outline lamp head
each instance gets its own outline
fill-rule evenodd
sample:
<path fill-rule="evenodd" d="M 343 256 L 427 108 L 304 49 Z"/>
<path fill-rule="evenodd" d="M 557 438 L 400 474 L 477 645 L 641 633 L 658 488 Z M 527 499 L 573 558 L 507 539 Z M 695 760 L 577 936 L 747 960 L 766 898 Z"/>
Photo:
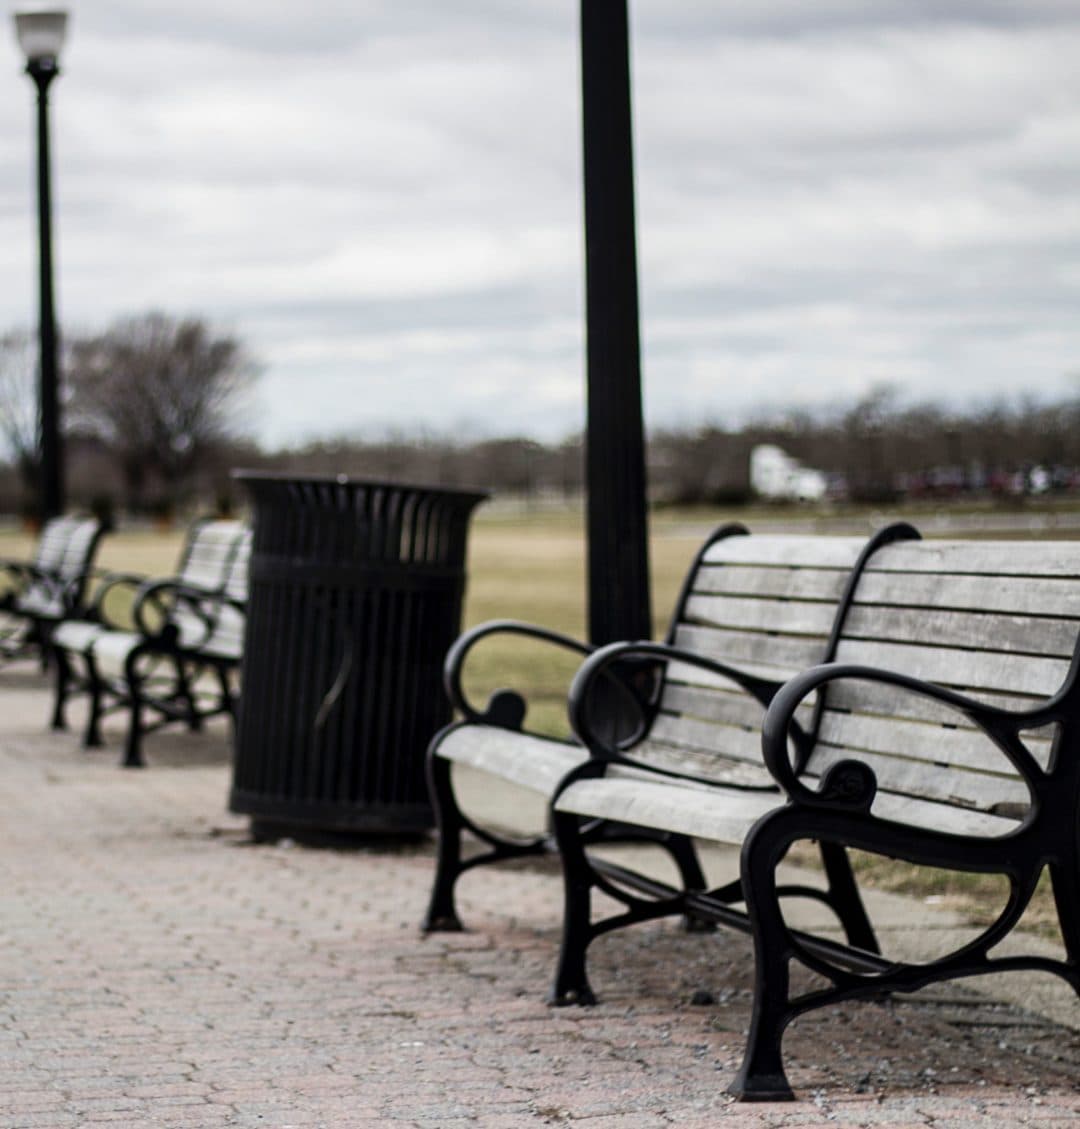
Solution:
<path fill-rule="evenodd" d="M 16 12 L 14 16 L 17 40 L 27 60 L 27 69 L 32 71 L 36 69 L 56 71 L 58 59 L 66 35 L 68 12 L 62 9 L 37 7 Z"/>

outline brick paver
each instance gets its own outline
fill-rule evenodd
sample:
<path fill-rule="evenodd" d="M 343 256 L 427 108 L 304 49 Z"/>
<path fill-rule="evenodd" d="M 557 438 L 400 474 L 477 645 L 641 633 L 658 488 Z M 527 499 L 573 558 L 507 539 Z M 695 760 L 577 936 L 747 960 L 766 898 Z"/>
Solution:
<path fill-rule="evenodd" d="M 764 1107 L 735 1104 L 723 1092 L 738 1063 L 749 1014 L 751 975 L 749 941 L 735 934 L 687 935 L 667 923 L 623 931 L 594 945 L 594 983 L 604 998 L 597 1008 L 548 1010 L 542 1002 L 556 944 L 561 890 L 550 864 L 476 874 L 464 881 L 462 904 L 471 932 L 424 938 L 417 932 L 432 872 L 431 843 L 375 843 L 353 850 L 251 844 L 245 822 L 224 812 L 228 778 L 224 732 L 151 738 L 146 771 L 121 771 L 115 734 L 109 751 L 84 754 L 71 736 L 44 733 L 48 696 L 32 675 L 0 673 L 0 1123 L 4 1128 L 108 1126 L 483 1126 L 494 1129 L 547 1125 L 600 1129 L 725 1126 L 1060 1126 L 1080 1122 L 1076 1031 L 956 989 L 913 1002 L 850 1005 L 805 1017 L 792 1026 L 785 1044 L 798 1102 Z M 702 988 L 716 1001 L 703 1007 L 690 1002 Z"/>

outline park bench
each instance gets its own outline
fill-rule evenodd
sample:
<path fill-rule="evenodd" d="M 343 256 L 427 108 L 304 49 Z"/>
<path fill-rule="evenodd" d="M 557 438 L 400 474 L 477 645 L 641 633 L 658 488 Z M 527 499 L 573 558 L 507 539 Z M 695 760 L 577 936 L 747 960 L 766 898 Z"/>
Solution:
<path fill-rule="evenodd" d="M 0 660 L 6 661 L 33 655 L 40 656 L 43 666 L 47 660 L 49 638 L 57 622 L 75 611 L 84 595 L 95 553 L 104 530 L 102 523 L 95 518 L 67 516 L 48 520 L 39 534 L 32 561 L 0 560 L 0 614 Z"/>
<path fill-rule="evenodd" d="M 762 730 L 763 771 L 783 795 L 722 781 L 730 754 L 706 700 L 686 703 L 683 719 L 697 718 L 696 769 L 665 776 L 641 758 L 634 742 L 613 742 L 591 727 L 586 703 L 608 667 L 633 657 L 667 664 L 666 683 L 685 660 L 654 644 L 614 644 L 592 655 L 580 668 L 571 691 L 572 724 L 593 757 L 566 777 L 553 803 L 553 822 L 563 861 L 566 901 L 563 941 L 551 998 L 554 1003 L 592 1002 L 584 958 L 590 941 L 612 928 L 669 914 L 690 914 L 752 931 L 756 964 L 754 1009 L 744 1062 L 730 1090 L 744 1099 L 790 1099 L 780 1043 L 787 1023 L 808 1010 L 848 999 L 911 991 L 938 981 L 998 971 L 1039 970 L 1058 974 L 1080 993 L 1080 686 L 1080 543 L 906 541 L 879 546 L 856 578 L 851 605 L 839 618 L 834 660 L 798 675 L 782 687 L 754 683 L 736 669 L 713 669 L 769 703 Z M 853 849 L 952 871 L 1003 875 L 1008 886 L 995 920 L 955 951 L 917 964 L 883 954 L 846 860 Z M 655 831 L 741 845 L 740 875 L 719 889 L 696 891 L 598 869 L 590 859 L 589 828 L 598 820 L 625 820 Z M 1044 870 L 1049 871 L 1065 952 L 1064 958 L 993 952 L 1020 919 Z M 825 863 L 826 891 L 779 885 L 776 870 L 792 843 L 816 841 Z M 786 921 L 780 905 L 790 895 L 831 900 L 847 939 L 799 931 Z M 792 995 L 790 967 L 797 960 L 827 983 Z M 590 903 L 594 889 L 616 897 L 620 910 L 593 922 Z"/>
<path fill-rule="evenodd" d="M 189 531 L 175 577 L 152 578 L 120 573 L 108 574 L 99 584 L 84 616 L 63 621 L 52 634 L 57 663 L 53 728 L 65 728 L 66 705 L 74 693 L 88 694 L 90 705 L 83 738 L 84 747 L 101 746 L 100 722 L 106 714 L 123 710 L 129 717 L 123 764 L 131 768 L 143 765 L 142 737 L 176 721 L 198 730 L 205 719 L 221 714 L 235 715 L 236 695 L 233 683 L 241 661 L 251 543 L 250 528 L 237 521 L 197 521 Z"/>
<path fill-rule="evenodd" d="M 870 543 L 859 537 L 747 536 L 744 527 L 731 525 L 717 530 L 700 549 L 687 575 L 667 635 L 667 644 L 685 654 L 689 664 L 698 656 L 727 657 L 776 687 L 794 674 L 830 657 L 835 617 L 854 572 L 875 546 L 899 534 L 895 527 L 881 533 Z M 455 902 L 455 885 L 464 872 L 486 864 L 539 853 L 552 848 L 550 833 L 520 840 L 479 824 L 462 810 L 454 784 L 454 765 L 467 765 L 550 800 L 562 779 L 590 756 L 585 745 L 522 731 L 527 706 L 520 693 L 498 690 L 483 709 L 470 702 L 462 686 L 467 660 L 481 641 L 505 633 L 545 642 L 583 656 L 594 650 L 589 645 L 537 626 L 511 621 L 492 621 L 465 633 L 449 651 L 445 666 L 446 689 L 461 719 L 438 733 L 428 748 L 428 779 L 438 827 L 437 867 L 424 928 L 430 930 L 461 929 Z M 719 694 L 709 693 L 692 664 L 669 670 L 659 709 L 650 694 L 653 662 L 649 668 L 623 668 L 617 690 L 629 716 L 623 723 L 639 734 L 638 753 L 657 766 L 684 770 L 696 761 L 692 738 L 701 728 L 693 706 L 707 694 L 732 746 L 731 777 L 746 775 L 748 761 L 761 765 L 756 735 L 764 711 L 761 702 L 736 685 Z M 704 882 L 692 844 L 686 836 L 603 823 L 591 829 L 592 839 L 653 838 L 669 851 L 687 888 L 700 889 Z M 482 848 L 466 857 L 462 848 L 465 831 L 480 841 Z"/>

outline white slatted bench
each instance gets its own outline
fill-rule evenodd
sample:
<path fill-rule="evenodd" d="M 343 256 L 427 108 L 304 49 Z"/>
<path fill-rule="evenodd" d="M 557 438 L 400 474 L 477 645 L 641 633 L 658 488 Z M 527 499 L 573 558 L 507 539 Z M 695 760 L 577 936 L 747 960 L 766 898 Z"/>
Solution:
<path fill-rule="evenodd" d="M 3 620 L 0 624 L 0 659 L 9 660 L 37 653 L 45 662 L 50 636 L 57 622 L 73 613 L 82 599 L 93 565 L 94 556 L 104 530 L 97 518 L 66 516 L 48 520 L 40 533 L 32 561 L 0 560 L 3 593 L 0 598 Z"/>
<path fill-rule="evenodd" d="M 741 666 L 757 688 L 775 688 L 794 673 L 827 658 L 837 609 L 867 544 L 866 539 L 746 535 L 743 527 L 729 526 L 716 531 L 699 552 L 684 583 L 667 638 L 686 658 L 670 667 L 659 696 L 652 692 L 655 682 L 651 669 L 639 668 L 634 673 L 636 725 L 644 730 L 636 752 L 655 766 L 687 772 L 700 763 L 703 743 L 721 740 L 729 752 L 726 776 L 767 786 L 773 803 L 778 795 L 762 768 L 758 736 L 763 710 L 762 700 L 738 686 L 715 687 L 715 677 L 695 661 L 715 657 Z M 484 710 L 471 705 L 462 688 L 463 669 L 474 646 L 491 635 L 509 632 L 587 654 L 593 649 L 573 639 L 526 624 L 502 620 L 480 626 L 462 636 L 446 658 L 447 691 L 463 718 L 437 734 L 428 750 L 428 775 L 439 835 L 436 873 L 424 929 L 461 929 L 453 895 L 462 873 L 477 866 L 551 849 L 550 836 L 516 841 L 478 824 L 462 811 L 454 789 L 453 766 L 467 765 L 551 799 L 565 775 L 589 758 L 582 746 L 521 731 L 527 705 L 519 694 L 498 691 Z M 691 844 L 684 835 L 636 833 L 660 840 L 671 854 L 687 887 L 699 889 L 705 884 Z M 463 833 L 468 831 L 484 845 L 480 851 L 464 858 Z M 610 826 L 593 829 L 593 836 L 610 840 L 623 832 Z M 891 530 L 878 536 L 882 542 L 898 534 Z"/>
<path fill-rule="evenodd" d="M 730 786 L 661 778 L 651 770 L 631 767 L 637 750 L 614 748 L 589 730 L 584 704 L 606 665 L 626 658 L 618 645 L 594 654 L 583 666 L 572 689 L 574 724 L 595 757 L 568 777 L 552 805 L 568 895 L 564 939 L 553 994 L 555 1003 L 592 1000 L 585 969 L 585 949 L 596 936 L 628 921 L 688 912 L 753 931 L 756 963 L 756 1000 L 744 1064 L 731 1089 L 742 1098 L 768 1100 L 792 1096 L 782 1065 L 781 1040 L 786 1024 L 807 1010 L 857 996 L 907 991 L 941 980 L 1007 969 L 1056 972 L 1080 994 L 1080 650 L 1080 543 L 907 541 L 881 547 L 866 563 L 839 631 L 834 661 L 797 676 L 772 698 L 761 734 L 765 764 L 783 796 L 739 793 Z M 930 867 L 1004 875 L 1011 891 L 994 923 L 956 952 L 916 965 L 882 954 L 847 868 L 836 865 L 849 849 L 864 850 Z M 586 829 L 597 819 L 633 821 L 651 829 L 742 845 L 740 880 L 704 894 L 652 884 L 650 900 L 590 866 Z M 798 933 L 785 922 L 780 906 L 785 894 L 807 894 L 777 886 L 776 868 L 791 844 L 806 839 L 821 845 L 848 943 Z M 1050 872 L 1065 949 L 1065 959 L 991 953 L 1020 919 L 1044 870 Z M 789 965 L 798 959 L 829 982 L 801 996 L 790 994 Z M 597 887 L 620 896 L 628 912 L 592 922 L 589 896 Z"/>
<path fill-rule="evenodd" d="M 251 543 L 251 530 L 239 521 L 197 521 L 190 529 L 175 577 L 152 579 L 117 573 L 103 579 L 84 618 L 64 621 L 52 636 L 57 665 L 53 727 L 64 728 L 66 705 L 73 693 L 87 693 L 91 704 L 82 742 L 87 747 L 101 746 L 101 717 L 118 710 L 128 713 L 128 725 L 123 763 L 130 768 L 143 765 L 141 748 L 144 735 L 175 721 L 196 729 L 210 716 L 235 713 L 234 679 L 241 662 Z"/>

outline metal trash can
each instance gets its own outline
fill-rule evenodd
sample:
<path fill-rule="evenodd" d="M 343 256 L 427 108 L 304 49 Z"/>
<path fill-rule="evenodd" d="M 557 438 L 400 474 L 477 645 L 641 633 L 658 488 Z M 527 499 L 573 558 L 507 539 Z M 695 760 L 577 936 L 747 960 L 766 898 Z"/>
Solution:
<path fill-rule="evenodd" d="M 434 825 L 425 780 L 424 753 L 431 735 L 449 720 L 450 709 L 441 685 L 441 660 L 459 631 L 464 590 L 467 531 L 471 513 L 487 494 L 359 480 L 240 471 L 233 474 L 249 491 L 254 507 L 254 532 L 240 702 L 230 810 L 251 816 L 257 837 L 303 831 L 417 833 Z"/>

